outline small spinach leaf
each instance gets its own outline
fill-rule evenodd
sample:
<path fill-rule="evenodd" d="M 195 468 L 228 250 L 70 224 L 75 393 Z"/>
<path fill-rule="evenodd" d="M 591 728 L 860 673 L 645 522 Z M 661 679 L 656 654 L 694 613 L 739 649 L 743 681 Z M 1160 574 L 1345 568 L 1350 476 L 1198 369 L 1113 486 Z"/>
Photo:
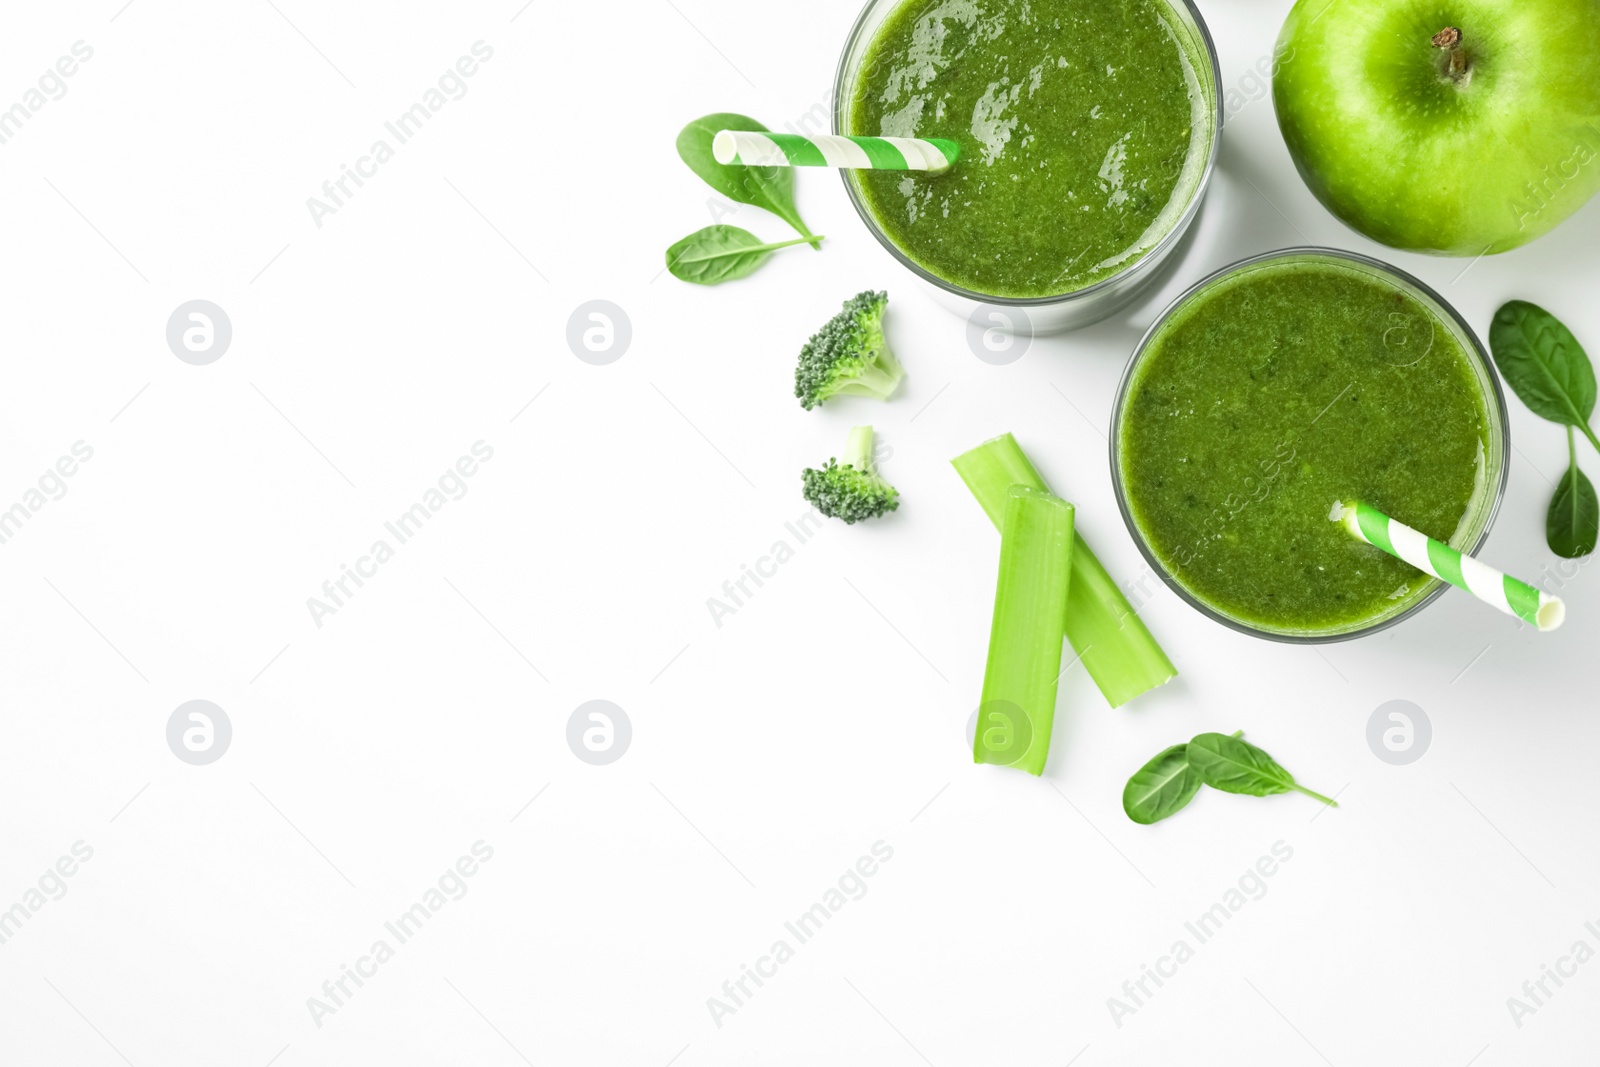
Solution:
<path fill-rule="evenodd" d="M 765 243 L 748 231 L 728 225 L 713 225 L 699 230 L 670 246 L 666 254 L 667 269 L 678 279 L 698 284 L 711 285 L 745 277 L 754 272 L 774 250 L 808 242 L 806 238 L 774 243 Z"/>
<path fill-rule="evenodd" d="M 1598 449 L 1600 442 L 1587 424 L 1596 404 L 1596 378 L 1589 358 L 1570 330 L 1550 313 L 1530 302 L 1514 300 L 1501 307 L 1491 324 L 1490 339 L 1494 360 L 1513 391 L 1534 413 L 1550 421 L 1579 428 Z"/>
<path fill-rule="evenodd" d="M 1298 785 L 1292 775 L 1263 750 L 1241 739 L 1217 733 L 1199 734 L 1188 743 L 1188 761 L 1205 785 L 1227 792 L 1256 796 L 1265 796 L 1295 790 L 1334 807 L 1338 806 L 1332 799 Z"/>
<path fill-rule="evenodd" d="M 721 130 L 766 132 L 766 127 L 748 116 L 731 113 L 714 113 L 692 121 L 683 128 L 676 141 L 677 151 L 685 163 L 710 186 L 730 200 L 763 208 L 781 217 L 816 248 L 819 242 L 800 218 L 793 199 L 794 174 L 792 168 L 723 165 L 716 162 L 711 148 L 715 134 Z"/>
<path fill-rule="evenodd" d="M 1178 744 L 1168 748 L 1150 760 L 1129 779 L 1123 794 L 1123 806 L 1128 817 L 1137 824 L 1148 825 L 1169 817 L 1186 806 L 1198 791 L 1202 783 L 1198 775 L 1189 764 L 1186 744 Z"/>
<path fill-rule="evenodd" d="M 1146 825 L 1165 819 L 1185 807 L 1196 794 L 1203 783 L 1188 761 L 1187 745 L 1179 744 L 1167 748 L 1149 761 L 1132 776 L 1123 791 L 1123 808 L 1132 821 Z M 1231 737 L 1240 738 L 1243 731 L 1236 731 Z"/>
<path fill-rule="evenodd" d="M 1574 446 L 1573 429 L 1568 427 L 1569 467 L 1551 500 L 1546 520 L 1547 543 L 1552 551 L 1565 558 L 1579 558 L 1593 552 L 1600 537 L 1600 501 L 1590 480 L 1578 467 Z"/>

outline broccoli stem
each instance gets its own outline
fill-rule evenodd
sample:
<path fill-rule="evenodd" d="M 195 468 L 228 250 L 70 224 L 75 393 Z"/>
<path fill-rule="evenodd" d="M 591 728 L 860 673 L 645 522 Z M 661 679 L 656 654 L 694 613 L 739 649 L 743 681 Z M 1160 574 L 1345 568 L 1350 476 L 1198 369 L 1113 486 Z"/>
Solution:
<path fill-rule="evenodd" d="M 974 740 L 974 762 L 1015 766 L 1037 776 L 1043 772 L 1049 749 L 1060 674 L 1065 620 L 1073 560 L 1074 506 L 1045 492 L 1014 485 L 1008 491 L 1003 519 L 999 570 L 978 730 Z"/>
<path fill-rule="evenodd" d="M 841 394 L 886 399 L 894 393 L 904 375 L 891 355 L 886 352 L 878 357 L 879 363 L 889 364 L 890 369 L 881 369 L 876 365 L 868 365 L 850 382 L 836 390 Z"/>
<path fill-rule="evenodd" d="M 874 469 L 872 462 L 874 431 L 870 425 L 852 428 L 849 432 L 840 463 L 864 472 Z"/>
<path fill-rule="evenodd" d="M 1110 705 L 1115 708 L 1175 678 L 1178 672 L 1081 535 L 1075 535 L 1073 554 L 1073 578 L 1065 615 L 1065 633 L 1076 653 Z M 1009 432 L 954 459 L 953 465 L 996 526 L 1002 525 L 1008 490 L 1014 484 L 1048 492 L 1047 486 Z"/>

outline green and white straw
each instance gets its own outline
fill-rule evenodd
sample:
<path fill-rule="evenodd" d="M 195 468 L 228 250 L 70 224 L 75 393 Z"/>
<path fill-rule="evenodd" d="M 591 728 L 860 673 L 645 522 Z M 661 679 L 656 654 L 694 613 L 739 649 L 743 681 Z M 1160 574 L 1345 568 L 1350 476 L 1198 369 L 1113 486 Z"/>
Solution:
<path fill-rule="evenodd" d="M 1387 552 L 1429 575 L 1447 582 L 1470 593 L 1476 598 L 1545 632 L 1558 628 L 1564 620 L 1565 608 L 1562 600 L 1501 572 L 1459 551 L 1391 518 L 1364 502 L 1335 502 L 1329 516 L 1330 520 L 1339 522 L 1352 536 Z"/>
<path fill-rule="evenodd" d="M 712 147 L 714 159 L 724 165 L 797 167 L 804 166 L 863 169 L 940 172 L 955 163 L 959 155 L 959 145 L 952 140 L 820 135 L 809 137 L 783 133 L 722 130 L 715 135 Z"/>

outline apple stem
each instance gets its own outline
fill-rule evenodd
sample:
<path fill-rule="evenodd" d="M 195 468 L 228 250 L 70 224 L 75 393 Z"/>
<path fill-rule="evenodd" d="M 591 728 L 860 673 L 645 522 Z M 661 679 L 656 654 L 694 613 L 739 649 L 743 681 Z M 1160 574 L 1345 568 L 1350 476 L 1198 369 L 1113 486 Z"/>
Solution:
<path fill-rule="evenodd" d="M 1432 46 L 1446 52 L 1448 56 L 1447 75 L 1458 84 L 1462 82 L 1467 71 L 1467 55 L 1461 49 L 1462 33 L 1458 27 L 1445 27 L 1431 39 Z"/>

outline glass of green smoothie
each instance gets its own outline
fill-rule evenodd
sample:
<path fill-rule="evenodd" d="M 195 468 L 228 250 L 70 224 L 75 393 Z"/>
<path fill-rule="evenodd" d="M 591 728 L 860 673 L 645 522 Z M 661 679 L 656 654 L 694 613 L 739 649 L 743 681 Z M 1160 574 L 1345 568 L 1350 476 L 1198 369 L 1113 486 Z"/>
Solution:
<path fill-rule="evenodd" d="M 1510 444 L 1504 398 L 1493 366 L 1466 321 L 1424 283 L 1380 261 L 1344 251 L 1308 248 L 1269 253 L 1225 268 L 1198 283 L 1171 305 L 1145 335 L 1126 368 L 1113 409 L 1110 456 L 1114 486 L 1125 523 L 1151 566 L 1185 601 L 1212 618 L 1242 632 L 1286 642 L 1332 642 L 1373 633 L 1412 615 L 1444 591 L 1443 583 L 1350 536 L 1328 517 L 1335 500 L 1358 499 L 1470 555 L 1482 547 L 1504 491 Z"/>
<path fill-rule="evenodd" d="M 892 255 L 931 287 L 943 304 L 966 316 L 985 306 L 1018 307 L 1035 334 L 1077 328 L 1108 316 L 1132 300 L 1176 247 L 1197 213 L 1217 155 L 1222 116 L 1217 57 L 1203 20 L 1191 0 L 871 0 L 857 20 L 843 52 L 834 87 L 834 132 L 842 135 L 947 138 L 960 144 L 960 159 L 945 173 L 845 170 L 847 192 L 866 225 Z"/>

